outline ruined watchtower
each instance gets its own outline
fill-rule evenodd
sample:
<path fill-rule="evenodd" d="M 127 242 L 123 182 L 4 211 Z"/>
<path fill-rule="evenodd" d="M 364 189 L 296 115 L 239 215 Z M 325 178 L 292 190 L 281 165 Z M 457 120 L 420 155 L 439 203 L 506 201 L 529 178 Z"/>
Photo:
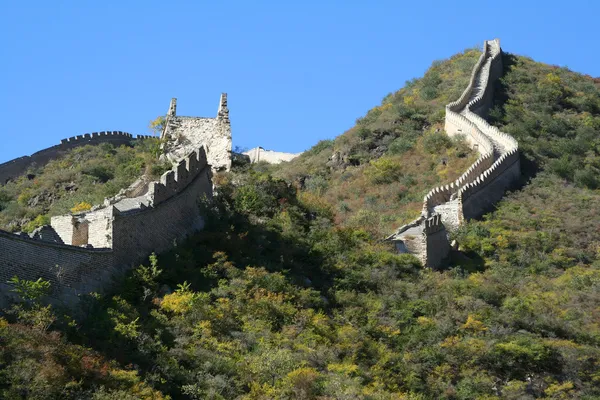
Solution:
<path fill-rule="evenodd" d="M 227 103 L 227 94 L 222 92 L 216 118 L 202 117 L 178 116 L 176 112 L 176 98 L 172 99 L 168 111 L 164 129 L 161 135 L 161 139 L 165 140 L 164 151 L 168 159 L 174 162 L 181 160 L 193 150 L 203 145 L 206 151 L 208 162 L 212 167 L 213 171 L 229 170 L 231 166 L 231 153 L 232 147 L 231 128 Z"/>

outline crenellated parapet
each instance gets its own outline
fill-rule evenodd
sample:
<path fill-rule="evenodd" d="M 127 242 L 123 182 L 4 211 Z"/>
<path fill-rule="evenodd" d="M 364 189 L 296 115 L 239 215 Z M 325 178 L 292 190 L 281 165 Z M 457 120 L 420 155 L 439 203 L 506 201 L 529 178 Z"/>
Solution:
<path fill-rule="evenodd" d="M 52 217 L 51 225 L 40 228 L 33 235 L 0 233 L 0 305 L 11 291 L 4 283 L 13 276 L 34 280 L 40 277 L 51 281 L 53 292 L 49 300 L 69 305 L 76 304 L 81 295 L 101 291 L 112 283 L 114 278 L 132 266 L 144 261 L 152 252 L 160 253 L 170 249 L 178 241 L 203 228 L 204 220 L 199 203 L 202 198 L 211 198 L 213 193 L 212 175 L 214 171 L 206 150 L 213 145 L 213 153 L 223 153 L 225 165 L 230 158 L 231 137 L 226 95 L 222 95 L 217 118 L 176 117 L 176 100 L 172 99 L 167 118 L 169 124 L 182 125 L 184 133 L 188 127 L 208 126 L 207 135 L 218 132 L 221 142 L 210 141 L 184 149 L 185 153 L 171 158 L 173 167 L 154 182 L 144 175 L 131 185 L 86 212 Z M 3 175 L 9 178 L 20 175 L 33 165 L 40 166 L 58 156 L 64 151 L 81 145 L 103 143 L 127 144 L 153 137 L 146 135 L 134 135 L 119 131 L 89 133 L 61 140 L 61 144 L 33 155 L 0 165 L 0 180 L 3 176 L 2 165 L 8 165 Z"/>
<path fill-rule="evenodd" d="M 155 206 L 175 195 L 186 188 L 208 164 L 206 153 L 204 148 L 199 148 L 183 159 L 171 170 L 166 172 L 161 176 L 159 181 L 150 183 L 148 192 L 151 202 Z"/>
<path fill-rule="evenodd" d="M 85 134 L 72 137 L 61 140 L 61 144 L 65 144 L 82 141 L 88 141 L 92 139 L 104 138 L 109 140 L 114 139 L 123 139 L 130 140 L 134 137 L 132 134 L 120 131 L 104 131 L 100 132 L 86 133 Z"/>
<path fill-rule="evenodd" d="M 439 266 L 443 259 L 440 255 L 450 250 L 447 241 L 441 240 L 436 227 L 443 225 L 455 230 L 465 219 L 476 218 L 492 208 L 495 203 L 502 197 L 506 189 L 512 186 L 520 177 L 520 166 L 518 143 L 513 137 L 488 124 L 485 118 L 493 102 L 494 83 L 502 75 L 502 54 L 499 39 L 484 42 L 483 51 L 473 69 L 467 87 L 458 99 L 446 105 L 445 130 L 449 136 L 463 135 L 472 148 L 479 152 L 479 157 L 460 177 L 453 182 L 433 189 L 424 196 L 422 216 L 411 224 L 406 225 L 387 239 L 397 242 L 407 241 L 407 232 L 411 234 L 409 240 L 413 240 L 414 233 L 418 231 L 426 238 L 432 235 L 436 236 L 435 240 L 423 240 L 424 245 L 415 252 L 410 250 L 425 260 L 427 266 Z"/>

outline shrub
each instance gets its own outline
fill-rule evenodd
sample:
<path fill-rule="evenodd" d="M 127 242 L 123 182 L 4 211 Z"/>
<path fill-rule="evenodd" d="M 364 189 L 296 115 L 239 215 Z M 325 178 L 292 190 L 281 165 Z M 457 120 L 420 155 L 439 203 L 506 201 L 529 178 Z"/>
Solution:
<path fill-rule="evenodd" d="M 415 143 L 415 137 L 404 135 L 398 138 L 397 138 L 389 145 L 388 152 L 391 154 L 396 155 L 404 153 L 410 150 L 414 147 Z"/>
<path fill-rule="evenodd" d="M 22 229 L 25 232 L 30 233 L 32 232 L 39 227 L 50 224 L 50 217 L 46 215 L 38 215 L 35 219 L 26 224 Z"/>
<path fill-rule="evenodd" d="M 432 154 L 439 153 L 448 148 L 452 146 L 452 141 L 445 133 L 439 132 L 435 132 L 424 136 L 422 142 L 424 150 Z"/>
<path fill-rule="evenodd" d="M 389 183 L 397 180 L 401 175 L 402 168 L 398 160 L 387 157 L 382 157 L 378 159 L 371 161 L 369 165 L 365 170 L 365 175 L 374 183 L 378 184 Z"/>
<path fill-rule="evenodd" d="M 83 212 L 88 211 L 92 208 L 92 205 L 89 203 L 84 201 L 77 204 L 72 208 L 71 207 L 71 212 L 75 214 L 75 213 L 79 213 Z"/>
<path fill-rule="evenodd" d="M 574 177 L 574 183 L 581 187 L 586 187 L 590 189 L 597 189 L 600 185 L 599 177 L 598 173 L 594 171 L 590 168 L 586 168 L 584 169 L 580 169 L 575 172 Z"/>

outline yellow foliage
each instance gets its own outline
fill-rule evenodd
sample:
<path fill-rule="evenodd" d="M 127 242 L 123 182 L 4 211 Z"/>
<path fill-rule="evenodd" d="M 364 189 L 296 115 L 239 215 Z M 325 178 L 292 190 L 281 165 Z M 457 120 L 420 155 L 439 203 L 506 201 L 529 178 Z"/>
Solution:
<path fill-rule="evenodd" d="M 413 105 L 415 100 L 414 96 L 405 96 L 403 100 L 404 104 L 407 105 Z"/>
<path fill-rule="evenodd" d="M 422 326 L 428 326 L 433 325 L 436 323 L 430 318 L 422 316 L 421 316 L 417 318 L 417 323 Z"/>
<path fill-rule="evenodd" d="M 452 336 L 448 337 L 439 345 L 444 348 L 453 347 L 457 346 L 460 342 L 461 340 L 459 336 Z"/>
<path fill-rule="evenodd" d="M 507 248 L 509 244 L 509 242 L 504 236 L 500 235 L 498 235 L 496 239 L 496 245 L 501 248 Z"/>
<path fill-rule="evenodd" d="M 385 325 L 379 325 L 378 327 L 379 331 L 383 333 L 388 336 L 396 336 L 400 334 L 401 333 L 400 329 L 395 329 L 392 327 Z"/>
<path fill-rule="evenodd" d="M 9 325 L 5 318 L 0 317 L 0 329 L 6 328 Z"/>
<path fill-rule="evenodd" d="M 89 203 L 84 201 L 75 205 L 71 210 L 72 213 L 78 213 L 86 211 L 89 211 L 92 207 L 93 206 Z"/>
<path fill-rule="evenodd" d="M 359 369 L 358 365 L 350 363 L 332 363 L 327 365 L 327 370 L 334 373 L 338 373 L 343 374 L 349 376 L 353 376 L 357 374 L 359 370 Z"/>
<path fill-rule="evenodd" d="M 553 73 L 548 73 L 545 77 L 544 81 L 548 83 L 555 84 L 560 84 L 561 82 L 561 78 L 557 75 Z"/>
<path fill-rule="evenodd" d="M 194 328 L 195 333 L 204 336 L 211 336 L 212 334 L 212 325 L 211 321 L 205 320 L 199 321 L 196 325 L 195 330 Z"/>
<path fill-rule="evenodd" d="M 488 328 L 480 321 L 476 319 L 473 315 L 469 315 L 466 322 L 465 323 L 461 328 L 465 330 L 469 330 L 473 332 L 482 332 L 487 330 Z"/>
<path fill-rule="evenodd" d="M 120 369 L 112 369 L 108 371 L 112 378 L 125 384 L 130 386 L 130 392 L 138 398 L 158 400 L 166 400 L 170 399 L 170 396 L 163 396 L 161 392 L 156 391 L 140 380 L 137 371 L 133 370 L 129 371 Z"/>
<path fill-rule="evenodd" d="M 302 391 L 309 392 L 311 388 L 315 382 L 320 376 L 319 372 L 316 369 L 308 367 L 302 367 L 292 371 L 287 374 L 286 379 L 293 387 Z"/>
<path fill-rule="evenodd" d="M 245 396 L 241 399 L 248 400 L 258 400 L 275 399 L 277 395 L 277 390 L 272 386 L 267 383 L 261 384 L 257 382 L 250 382 L 250 392 Z"/>
<path fill-rule="evenodd" d="M 485 282 L 485 278 L 484 278 L 483 274 L 479 273 L 472 273 L 468 278 L 469 281 L 476 286 L 479 286 Z"/>
<path fill-rule="evenodd" d="M 548 387 L 544 392 L 547 396 L 557 399 L 567 399 L 572 398 L 572 393 L 574 386 L 572 382 L 568 381 L 562 384 L 553 384 Z"/>
<path fill-rule="evenodd" d="M 164 296 L 164 297 L 160 304 L 160 307 L 162 310 L 172 312 L 176 314 L 182 314 L 190 310 L 194 296 L 194 294 L 190 292 L 175 292 L 170 294 Z"/>

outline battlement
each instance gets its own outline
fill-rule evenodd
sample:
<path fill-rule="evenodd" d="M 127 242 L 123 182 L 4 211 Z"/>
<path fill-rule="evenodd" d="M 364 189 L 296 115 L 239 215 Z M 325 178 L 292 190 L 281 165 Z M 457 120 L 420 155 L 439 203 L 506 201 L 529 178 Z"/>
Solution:
<path fill-rule="evenodd" d="M 156 205 L 175 195 L 182 190 L 185 189 L 207 165 L 207 158 L 205 150 L 201 147 L 179 162 L 172 170 L 168 171 L 161 176 L 159 181 L 150 183 L 148 192 L 151 199 L 151 203 Z"/>
<path fill-rule="evenodd" d="M 84 140 L 88 140 L 101 137 L 117 137 L 121 138 L 132 139 L 133 135 L 125 132 L 119 131 L 103 131 L 101 132 L 85 133 L 85 134 L 72 137 L 61 140 L 61 144 L 65 144 L 78 141 Z"/>
<path fill-rule="evenodd" d="M 466 219 L 479 217 L 493 206 L 503 195 L 504 191 L 520 178 L 520 166 L 518 143 L 513 137 L 488 124 L 485 117 L 493 101 L 493 84 L 502 74 L 502 54 L 499 39 L 484 42 L 482 53 L 474 67 L 467 86 L 459 98 L 446 106 L 445 130 L 449 136 L 463 135 L 472 147 L 480 153 L 479 158 L 454 182 L 430 190 L 424 197 L 421 217 L 400 229 L 388 239 L 396 242 L 399 249 L 405 249 L 418 255 L 428 267 L 439 265 L 449 250 L 448 241 L 443 239 L 439 232 L 445 231 L 444 224 L 454 229 Z M 419 246 L 406 246 L 397 243 L 407 241 L 407 233 L 418 232 L 420 228 L 427 239 Z"/>
<path fill-rule="evenodd" d="M 173 243 L 204 227 L 204 221 L 199 205 L 200 198 L 212 197 L 213 190 L 211 165 L 209 165 L 208 149 L 213 145 L 213 154 L 231 146 L 231 132 L 225 128 L 229 126 L 226 95 L 222 95 L 217 118 L 176 117 L 176 99 L 171 100 L 168 118 L 172 123 L 179 124 L 180 133 L 185 134 L 199 126 L 207 128 L 205 139 L 212 135 L 229 140 L 228 144 L 216 142 L 201 143 L 175 160 L 171 170 L 164 173 L 158 180 L 149 182 L 147 177 L 143 176 L 127 188 L 86 212 L 52 217 L 50 226 L 45 226 L 31 238 L 0 231 L 0 281 L 5 282 L 15 275 L 25 279 L 35 279 L 41 277 L 52 282 L 52 298 L 68 305 L 75 304 L 81 294 L 100 291 L 112 282 L 112 278 L 136 263 L 143 262 L 150 253 L 166 251 L 172 247 Z M 59 156 L 69 149 L 88 144 L 110 143 L 117 144 L 130 144 L 136 140 L 143 140 L 154 137 L 149 135 L 134 135 L 120 131 L 104 131 L 84 134 L 63 139 L 60 144 L 25 157 L 0 165 L 0 178 L 9 179 L 23 173 L 31 166 L 40 166 Z M 0 301 L 8 288 L 0 285 Z"/>
<path fill-rule="evenodd" d="M 435 233 L 441 231 L 444 227 L 442 221 L 441 215 L 438 214 L 426 219 L 425 218 L 424 224 L 425 223 L 424 231 L 423 231 L 425 235 L 427 235 Z"/>
<path fill-rule="evenodd" d="M 100 132 L 87 133 L 62 139 L 59 144 L 42 150 L 31 155 L 22 157 L 0 164 L 0 185 L 5 184 L 8 180 L 16 178 L 26 173 L 29 168 L 37 168 L 42 167 L 52 160 L 57 158 L 66 153 L 67 151 L 76 147 L 88 145 L 96 145 L 104 143 L 110 143 L 116 145 L 130 145 L 137 140 L 142 140 L 155 137 L 150 135 L 133 135 L 129 133 L 120 131 L 104 131 Z"/>

